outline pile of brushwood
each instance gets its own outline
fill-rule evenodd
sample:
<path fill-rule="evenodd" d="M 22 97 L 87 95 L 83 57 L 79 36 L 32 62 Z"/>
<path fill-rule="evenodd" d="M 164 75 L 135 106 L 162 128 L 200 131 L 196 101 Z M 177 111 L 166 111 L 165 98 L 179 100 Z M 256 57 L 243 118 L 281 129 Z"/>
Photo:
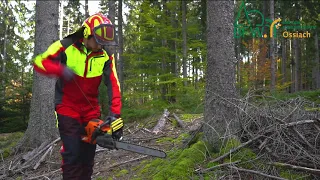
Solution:
<path fill-rule="evenodd" d="M 232 177 L 256 179 L 293 179 L 297 178 L 308 179 L 320 179 L 320 105 L 300 97 L 293 99 L 281 101 L 272 97 L 261 96 L 261 97 L 248 96 L 242 99 L 237 102 L 238 114 L 237 118 L 240 125 L 240 130 L 238 136 L 241 142 L 226 152 L 208 160 L 212 163 L 220 163 L 205 169 L 198 169 L 197 173 L 204 174 L 214 171 L 216 175 L 218 168 L 222 179 Z M 230 161 L 231 157 L 246 148 L 253 150 L 255 154 L 254 158 L 245 157 Z M 245 163 L 249 168 L 243 168 Z"/>

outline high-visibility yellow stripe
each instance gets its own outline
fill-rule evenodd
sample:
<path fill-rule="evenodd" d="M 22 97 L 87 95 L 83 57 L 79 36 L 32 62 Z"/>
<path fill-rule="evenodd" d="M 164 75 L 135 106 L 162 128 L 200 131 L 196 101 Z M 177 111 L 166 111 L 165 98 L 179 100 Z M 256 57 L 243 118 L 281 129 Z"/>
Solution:
<path fill-rule="evenodd" d="M 114 132 L 115 131 L 116 131 L 123 127 L 123 125 L 121 126 L 117 126 L 112 128 Z"/>
<path fill-rule="evenodd" d="M 120 84 L 118 78 L 116 69 L 115 65 L 114 54 L 111 56 L 113 57 L 112 64 L 112 72 L 113 72 L 116 79 L 117 84 L 119 88 L 119 92 L 121 92 Z"/>
<path fill-rule="evenodd" d="M 120 118 L 116 120 L 111 123 L 112 126 L 120 123 L 123 123 L 123 120 Z"/>
<path fill-rule="evenodd" d="M 59 51 L 62 47 L 62 43 L 61 45 L 60 40 L 57 40 L 57 41 L 50 45 L 46 51 L 44 53 L 37 55 L 35 59 L 34 60 L 35 65 L 41 69 L 45 71 L 47 70 L 43 67 L 42 61 L 48 57 L 48 56 L 53 55 Z"/>

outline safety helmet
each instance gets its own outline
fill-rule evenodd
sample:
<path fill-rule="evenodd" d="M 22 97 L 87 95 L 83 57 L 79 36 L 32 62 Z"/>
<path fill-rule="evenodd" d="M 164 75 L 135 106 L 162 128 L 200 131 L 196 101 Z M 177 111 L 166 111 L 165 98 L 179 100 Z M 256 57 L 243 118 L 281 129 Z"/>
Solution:
<path fill-rule="evenodd" d="M 104 15 L 100 13 L 96 13 L 85 20 L 82 26 L 85 28 L 83 32 L 84 34 L 84 38 L 88 38 L 91 35 L 95 38 L 96 42 L 101 45 L 117 45 L 115 41 L 115 29 L 110 20 Z"/>

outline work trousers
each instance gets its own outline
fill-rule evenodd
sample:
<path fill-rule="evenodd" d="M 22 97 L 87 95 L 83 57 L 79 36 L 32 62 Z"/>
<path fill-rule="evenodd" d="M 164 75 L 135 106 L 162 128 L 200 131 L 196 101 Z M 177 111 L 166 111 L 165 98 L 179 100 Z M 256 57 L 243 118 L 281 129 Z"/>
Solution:
<path fill-rule="evenodd" d="M 96 146 L 92 144 L 86 143 L 81 140 L 81 136 L 85 135 L 85 131 L 84 128 L 89 120 L 99 118 L 100 114 L 100 110 L 99 106 L 94 109 L 91 107 L 84 107 L 80 108 L 58 105 L 56 108 L 58 120 L 58 124 L 60 136 L 63 144 L 60 152 L 62 156 L 62 164 L 63 180 L 90 180 L 93 172 L 94 161 Z"/>

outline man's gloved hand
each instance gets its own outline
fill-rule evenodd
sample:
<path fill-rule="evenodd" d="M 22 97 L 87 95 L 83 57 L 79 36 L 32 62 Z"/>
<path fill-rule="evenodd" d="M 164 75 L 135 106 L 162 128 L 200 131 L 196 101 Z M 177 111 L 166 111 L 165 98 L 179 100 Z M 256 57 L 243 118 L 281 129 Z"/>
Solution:
<path fill-rule="evenodd" d="M 96 141 L 97 144 L 102 147 L 110 149 L 115 149 L 115 147 L 114 140 L 112 136 L 108 134 L 104 134 L 103 136 L 97 136 Z"/>
<path fill-rule="evenodd" d="M 62 73 L 62 78 L 67 81 L 71 81 L 74 77 L 75 75 L 73 71 L 67 67 L 64 67 Z"/>
<path fill-rule="evenodd" d="M 123 135 L 123 121 L 118 115 L 118 118 L 117 118 L 114 116 L 107 116 L 105 120 L 105 122 L 109 122 L 110 126 L 111 127 L 113 132 L 112 133 L 112 137 L 116 140 L 121 140 L 121 139 Z"/>

